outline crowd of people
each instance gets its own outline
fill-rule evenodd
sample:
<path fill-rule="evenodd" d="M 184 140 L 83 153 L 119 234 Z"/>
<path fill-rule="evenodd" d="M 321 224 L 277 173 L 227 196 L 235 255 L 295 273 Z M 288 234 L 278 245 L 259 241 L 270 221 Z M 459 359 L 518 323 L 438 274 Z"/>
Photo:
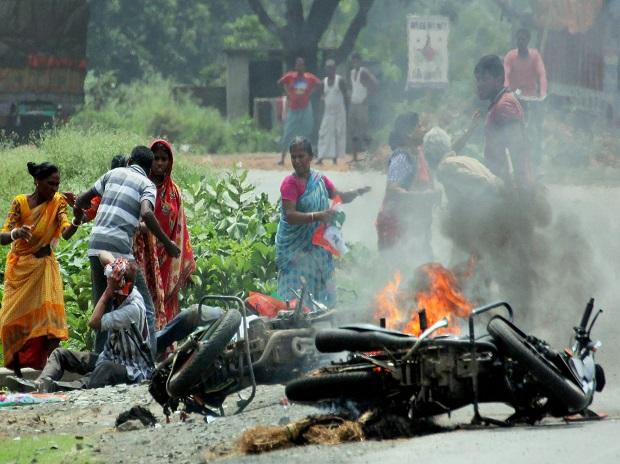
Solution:
<path fill-rule="evenodd" d="M 0 238 L 2 245 L 11 244 L 5 271 L 5 287 L 0 324 L 5 366 L 15 372 L 14 380 L 26 387 L 51 390 L 66 369 L 85 375 L 81 385 L 91 387 L 123 382 L 135 382 L 149 378 L 157 355 L 167 347 L 159 343 L 158 335 L 163 335 L 165 340 L 175 340 L 187 332 L 187 319 L 196 316 L 188 312 L 179 313 L 178 293 L 186 285 L 195 265 L 180 192 L 172 177 L 173 156 L 171 145 L 164 140 L 156 140 L 150 147 L 136 146 L 128 158 L 117 156 L 112 160 L 112 169 L 99 178 L 89 190 L 77 196 L 72 193 L 59 191 L 61 171 L 51 163 L 28 163 L 28 170 L 35 182 L 35 191 L 28 195 L 18 195 L 13 201 Z M 89 324 L 96 333 L 94 352 L 76 352 L 58 347 L 60 341 L 68 338 L 62 283 L 54 249 L 59 238 L 70 239 L 80 225 L 87 220 L 94 220 L 88 247 L 94 308 Z M 21 368 L 44 369 L 33 385 L 22 378 Z M 73 219 L 69 222 L 67 210 L 73 207 Z"/>
<path fill-rule="evenodd" d="M 80 386 L 89 387 L 148 379 L 158 356 L 195 326 L 196 312 L 179 310 L 179 294 L 196 268 L 180 190 L 172 179 L 173 151 L 171 144 L 160 139 L 147 146 L 136 146 L 128 157 L 114 156 L 110 170 L 80 195 L 60 191 L 60 170 L 51 163 L 27 163 L 35 186 L 33 193 L 15 196 L 0 236 L 0 245 L 12 244 L 6 263 L 0 326 L 5 366 L 15 372 L 14 380 L 22 386 L 47 392 L 57 387 L 66 369 L 84 375 Z M 376 221 L 379 251 L 400 254 L 413 253 L 424 261 L 432 261 L 431 228 L 433 209 L 442 199 L 436 181 L 442 183 L 451 209 L 475 217 L 481 202 L 503 190 L 527 191 L 534 181 L 526 115 L 518 96 L 545 98 L 546 82 L 541 56 L 528 46 L 529 31 L 518 31 L 518 47 L 502 58 L 492 55 L 481 57 L 474 70 L 478 98 L 489 102 L 484 125 L 485 142 L 483 162 L 457 154 L 483 117 L 476 112 L 468 129 L 455 141 L 440 127 L 425 131 L 416 112 L 398 115 L 389 138 L 390 150 L 384 199 Z M 333 253 L 313 242 L 318 226 L 330 222 L 336 213 L 332 201 L 349 202 L 371 190 L 369 186 L 341 192 L 328 177 L 311 167 L 329 158 L 335 162 L 345 151 L 349 127 L 354 161 L 368 146 L 368 95 L 379 86 L 376 77 L 361 64 L 361 56 L 354 54 L 349 80 L 336 74 L 336 63 L 328 59 L 324 81 L 306 71 L 303 57 L 296 60 L 295 68 L 280 79 L 289 99 L 281 142 L 281 164 L 288 151 L 294 171 L 281 182 L 281 212 L 275 241 L 279 296 L 290 301 L 303 286 L 319 301 L 333 307 L 336 302 Z M 77 352 L 57 347 L 68 337 L 62 281 L 54 250 L 59 239 L 69 240 L 84 221 L 94 221 L 88 247 L 94 309 L 88 324 L 97 334 L 93 352 Z M 315 126 L 311 96 L 314 91 L 320 92 L 325 103 L 316 156 L 310 140 Z M 43 370 L 35 383 L 24 380 L 20 369 L 27 367 Z M 68 208 L 73 210 L 73 220 L 69 220 Z M 476 255 L 473 243 L 468 252 Z"/>

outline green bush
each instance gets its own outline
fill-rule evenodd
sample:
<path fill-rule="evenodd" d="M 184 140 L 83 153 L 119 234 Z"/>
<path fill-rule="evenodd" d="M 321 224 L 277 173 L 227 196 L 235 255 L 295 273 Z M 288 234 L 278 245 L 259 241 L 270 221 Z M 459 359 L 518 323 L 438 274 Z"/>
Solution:
<path fill-rule="evenodd" d="M 93 89 L 93 94 L 88 97 L 86 106 L 73 117 L 70 124 L 75 127 L 88 128 L 94 125 L 109 130 L 121 130 L 137 134 L 145 138 L 164 137 L 177 144 L 186 144 L 190 146 L 193 153 L 229 153 L 271 151 L 276 150 L 277 134 L 258 130 L 252 120 L 244 119 L 228 122 L 213 108 L 201 106 L 186 95 L 174 95 L 172 83 L 158 76 L 153 76 L 147 80 L 110 88 L 106 87 L 105 100 L 97 96 L 101 93 L 94 77 L 90 75 L 88 89 Z M 101 79 L 110 77 L 105 74 Z"/>
<path fill-rule="evenodd" d="M 240 173 L 227 173 L 225 177 L 218 180 L 208 181 L 204 179 L 186 187 L 184 194 L 185 207 L 197 265 L 197 269 L 193 278 L 194 286 L 186 291 L 181 299 L 187 305 L 195 302 L 204 294 L 245 294 L 251 290 L 272 293 L 276 288 L 275 245 L 275 235 L 277 227 L 277 212 L 264 193 L 255 197 L 254 186 L 245 183 L 247 172 Z"/>

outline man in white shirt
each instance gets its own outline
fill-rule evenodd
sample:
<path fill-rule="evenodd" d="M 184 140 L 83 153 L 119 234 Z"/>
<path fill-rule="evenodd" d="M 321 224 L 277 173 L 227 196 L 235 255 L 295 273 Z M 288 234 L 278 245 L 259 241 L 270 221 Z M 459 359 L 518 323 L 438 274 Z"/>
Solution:
<path fill-rule="evenodd" d="M 352 68 L 350 73 L 351 87 L 351 101 L 349 117 L 349 130 L 351 134 L 353 162 L 358 161 L 358 153 L 362 152 L 367 150 L 370 143 L 370 138 L 368 132 L 368 95 L 369 91 L 374 92 L 378 87 L 378 81 L 374 75 L 366 68 L 362 66 L 362 62 L 360 54 L 356 52 L 352 54 L 351 61 Z"/>

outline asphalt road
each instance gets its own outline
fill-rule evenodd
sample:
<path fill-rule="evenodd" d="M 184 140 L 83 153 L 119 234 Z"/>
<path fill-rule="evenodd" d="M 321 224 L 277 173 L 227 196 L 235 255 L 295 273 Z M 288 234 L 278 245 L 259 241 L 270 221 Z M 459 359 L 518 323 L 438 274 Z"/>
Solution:
<path fill-rule="evenodd" d="M 461 425 L 457 430 L 404 440 L 350 444 L 333 447 L 314 447 L 283 451 L 256 457 L 233 458 L 231 462 L 271 463 L 312 461 L 317 462 L 401 463 L 416 462 L 444 464 L 469 462 L 484 463 L 581 463 L 585 462 L 620 463 L 620 368 L 619 364 L 620 344 L 617 331 L 620 326 L 620 292 L 618 286 L 620 255 L 620 222 L 616 219 L 620 207 L 620 187 L 569 186 L 551 185 L 548 191 L 554 219 L 565 218 L 566 230 L 556 229 L 558 243 L 571 247 L 571 242 L 584 253 L 578 262 L 567 262 L 565 267 L 550 268 L 550 285 L 556 285 L 559 292 L 571 290 L 562 288 L 566 276 L 575 264 L 596 278 L 590 294 L 597 298 L 597 306 L 605 308 L 594 334 L 604 343 L 596 358 L 606 369 L 607 385 L 605 391 L 596 396 L 592 409 L 610 414 L 606 421 L 567 424 L 562 421 L 548 419 L 539 425 L 503 429 L 495 427 L 472 428 L 467 426 L 471 417 L 471 408 L 464 408 L 453 415 L 447 426 Z M 347 240 L 362 242 L 372 249 L 376 240 L 374 221 L 380 206 L 385 186 L 385 178 L 377 173 L 335 172 L 327 174 L 338 188 L 345 190 L 365 185 L 374 187 L 370 194 L 347 207 L 347 220 L 343 232 Z M 575 324 L 585 301 L 576 301 L 572 308 L 557 307 L 545 308 L 547 316 L 537 330 L 554 339 L 555 343 L 565 343 L 570 335 L 571 324 Z M 250 172 L 250 178 L 257 186 L 259 191 L 265 191 L 275 200 L 278 196 L 278 187 L 283 176 L 281 172 Z M 447 255 L 447 243 L 436 230 L 432 245 L 439 261 Z M 510 411 L 499 405 L 485 405 L 482 412 L 497 417 L 506 417 Z"/>

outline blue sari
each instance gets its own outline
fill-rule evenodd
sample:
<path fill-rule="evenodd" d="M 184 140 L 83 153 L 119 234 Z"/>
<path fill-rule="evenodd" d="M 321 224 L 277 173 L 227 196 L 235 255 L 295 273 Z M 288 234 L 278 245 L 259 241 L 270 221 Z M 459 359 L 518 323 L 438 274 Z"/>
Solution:
<path fill-rule="evenodd" d="M 311 293 L 314 299 L 332 307 L 335 303 L 335 285 L 333 281 L 334 265 L 331 253 L 323 248 L 312 244 L 312 235 L 320 223 L 316 221 L 308 224 L 292 225 L 286 222 L 284 210 L 281 203 L 281 211 L 276 238 L 276 263 L 278 270 L 278 295 L 287 300 L 296 298 L 291 290 L 299 291 L 302 286 L 301 277 L 305 278 L 307 291 Z M 322 211 L 329 208 L 329 194 L 321 173 L 311 170 L 304 194 L 297 201 L 296 207 L 297 211 L 308 213 Z"/>

